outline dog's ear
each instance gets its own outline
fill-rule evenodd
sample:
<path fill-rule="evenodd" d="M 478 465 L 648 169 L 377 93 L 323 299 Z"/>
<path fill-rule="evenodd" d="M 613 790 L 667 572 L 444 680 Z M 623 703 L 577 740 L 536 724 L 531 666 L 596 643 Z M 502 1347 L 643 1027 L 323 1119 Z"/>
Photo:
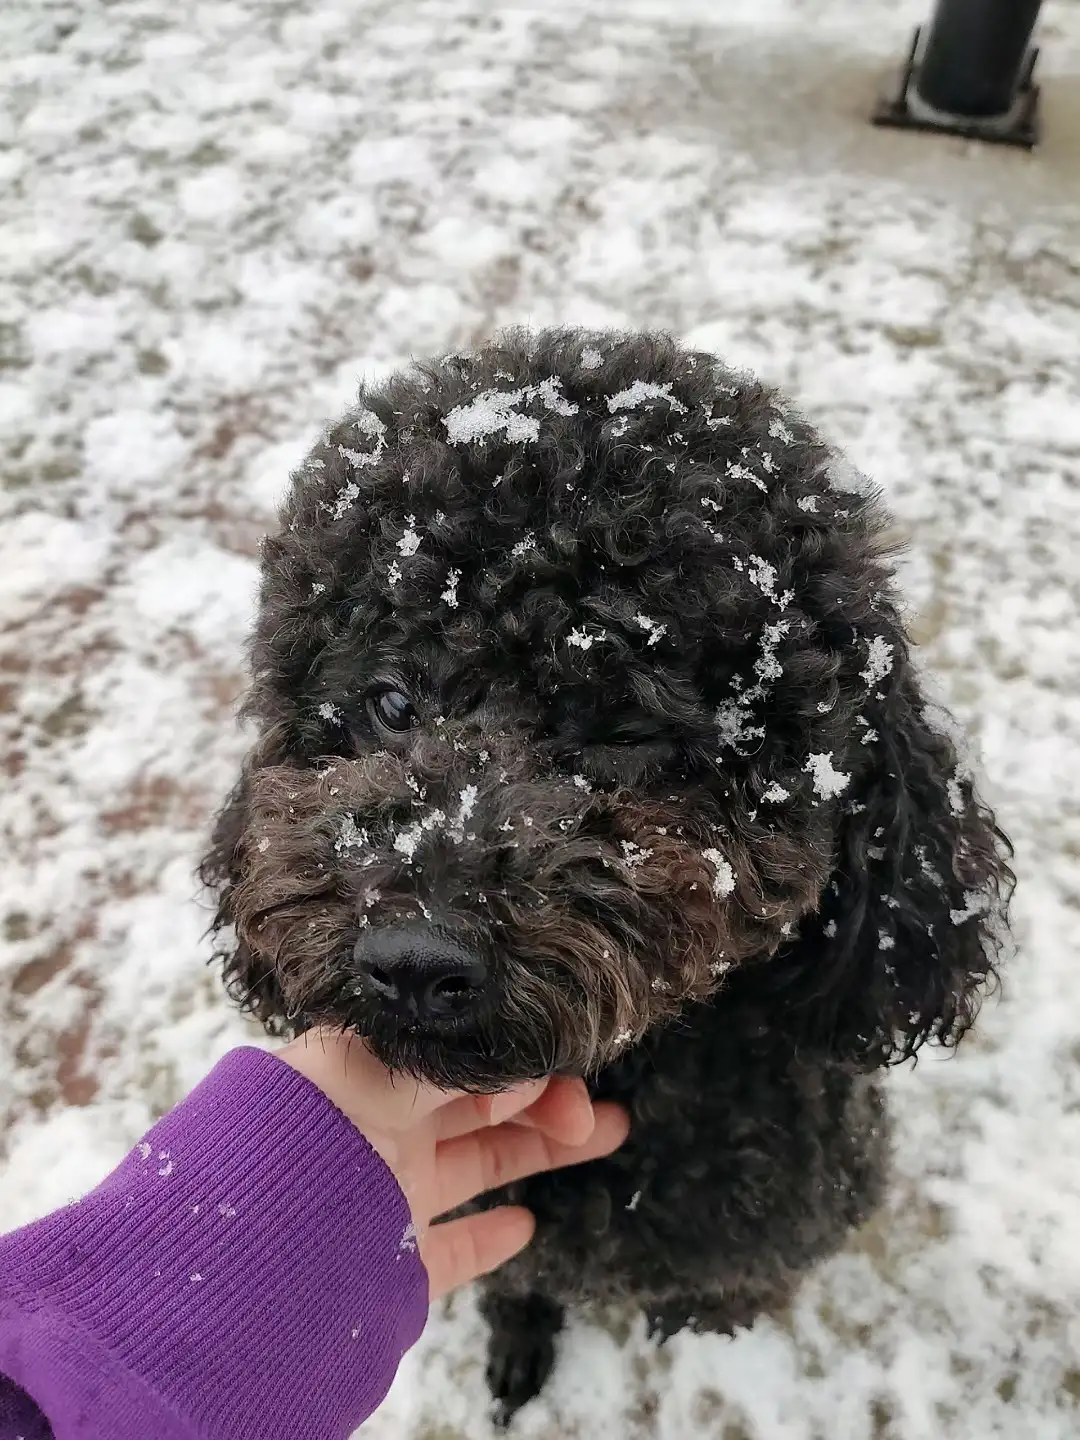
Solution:
<path fill-rule="evenodd" d="M 857 789 L 845 796 L 834 872 L 816 915 L 805 931 L 799 988 L 807 1001 L 806 1018 L 838 1057 L 862 1065 L 878 1065 L 910 1057 L 927 1040 L 954 1045 L 974 1022 L 982 996 L 995 985 L 1014 878 L 1008 863 L 1012 847 L 977 794 L 949 731 L 949 718 L 928 708 L 906 656 L 879 694 L 868 737 L 876 752 Z"/>
<path fill-rule="evenodd" d="M 254 1015 L 272 1035 L 285 1033 L 285 1004 L 272 969 L 265 960 L 255 957 L 248 946 L 235 932 L 234 894 L 240 875 L 242 839 L 250 818 L 250 771 L 257 758 L 254 754 L 246 763 L 240 777 L 215 819 L 209 847 L 198 868 L 199 879 L 213 897 L 215 908 L 210 930 L 215 938 L 214 961 L 220 964 L 229 994 L 243 1010 Z"/>

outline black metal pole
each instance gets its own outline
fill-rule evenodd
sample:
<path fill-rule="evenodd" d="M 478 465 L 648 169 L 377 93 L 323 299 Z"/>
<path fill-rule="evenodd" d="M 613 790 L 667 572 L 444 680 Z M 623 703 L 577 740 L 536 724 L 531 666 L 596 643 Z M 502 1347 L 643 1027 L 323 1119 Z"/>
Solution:
<path fill-rule="evenodd" d="M 974 140 L 1033 148 L 1038 142 L 1040 130 L 1039 87 L 1034 78 L 1038 50 L 1029 44 L 1041 6 L 1041 0 L 938 0 L 930 25 L 915 31 L 902 73 L 882 94 L 871 116 L 875 125 L 955 135 Z"/>
<path fill-rule="evenodd" d="M 1005 115 L 1014 105 L 1028 58 L 1029 43 L 1041 5 L 1041 0 L 939 0 L 917 66 L 916 93 L 925 104 L 944 114 L 977 118 Z"/>

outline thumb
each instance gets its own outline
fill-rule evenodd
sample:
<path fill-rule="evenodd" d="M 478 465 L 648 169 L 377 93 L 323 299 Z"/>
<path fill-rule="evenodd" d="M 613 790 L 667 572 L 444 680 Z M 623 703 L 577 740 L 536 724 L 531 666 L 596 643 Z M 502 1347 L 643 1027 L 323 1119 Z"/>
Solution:
<path fill-rule="evenodd" d="M 392 1072 L 376 1058 L 365 1041 L 351 1032 L 316 1027 L 290 1042 L 276 1054 L 320 1088 L 365 1135 L 372 1129 L 395 1132 L 411 1127 L 459 1097 L 464 1092 L 444 1090 L 403 1073 Z"/>

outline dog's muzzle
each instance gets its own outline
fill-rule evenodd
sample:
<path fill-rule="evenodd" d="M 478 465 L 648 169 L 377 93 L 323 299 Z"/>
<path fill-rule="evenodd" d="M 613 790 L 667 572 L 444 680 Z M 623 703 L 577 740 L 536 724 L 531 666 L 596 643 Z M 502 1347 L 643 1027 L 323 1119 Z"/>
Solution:
<path fill-rule="evenodd" d="M 353 949 L 356 991 L 389 1019 L 433 1028 L 458 1027 L 477 1020 L 487 1007 L 489 972 L 484 960 L 470 945 L 436 925 L 396 924 L 365 930 Z"/>

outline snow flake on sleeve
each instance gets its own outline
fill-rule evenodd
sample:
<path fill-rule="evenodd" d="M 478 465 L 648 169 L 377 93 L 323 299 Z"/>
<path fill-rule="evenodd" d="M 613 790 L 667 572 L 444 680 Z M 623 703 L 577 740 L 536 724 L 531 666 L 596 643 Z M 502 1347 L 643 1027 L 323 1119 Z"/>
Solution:
<path fill-rule="evenodd" d="M 780 803 L 789 798 L 790 798 L 790 792 L 777 782 L 772 782 L 762 795 L 762 801 L 770 803 Z"/>
<path fill-rule="evenodd" d="M 687 413 L 687 407 L 673 395 L 670 384 L 661 385 L 655 383 L 638 380 L 627 388 L 609 397 L 607 401 L 609 412 L 613 414 L 638 407 L 650 400 L 666 400 L 671 410 L 678 413 Z"/>
<path fill-rule="evenodd" d="M 796 503 L 799 509 L 807 513 L 815 513 L 818 508 L 817 496 L 809 495 L 799 498 Z"/>
<path fill-rule="evenodd" d="M 521 558 L 530 550 L 536 548 L 536 539 L 534 531 L 527 531 L 521 540 L 515 543 L 510 551 L 511 557 L 516 559 Z"/>
<path fill-rule="evenodd" d="M 795 438 L 793 433 L 789 427 L 779 415 L 775 415 L 770 418 L 768 429 L 770 437 L 781 440 L 784 444 L 793 444 Z"/>
<path fill-rule="evenodd" d="M 394 560 L 388 568 L 387 576 L 390 587 L 395 588 L 401 579 L 403 574 L 399 562 Z"/>
<path fill-rule="evenodd" d="M 712 885 L 712 893 L 718 898 L 725 898 L 733 893 L 736 886 L 736 878 L 732 866 L 719 850 L 711 847 L 702 851 L 704 857 L 712 867 L 715 873 Z"/>
<path fill-rule="evenodd" d="M 580 361 L 582 368 L 588 370 L 595 370 L 601 367 L 603 361 L 603 357 L 600 351 L 592 347 L 586 347 L 582 350 Z"/>
<path fill-rule="evenodd" d="M 845 790 L 851 779 L 850 775 L 839 771 L 834 766 L 831 752 L 810 755 L 804 768 L 812 777 L 815 793 L 823 800 L 835 798 Z"/>
<path fill-rule="evenodd" d="M 328 723 L 335 724 L 340 724 L 343 718 L 342 710 L 331 702 L 327 701 L 322 704 L 318 707 L 317 713 L 319 717 Z"/>

